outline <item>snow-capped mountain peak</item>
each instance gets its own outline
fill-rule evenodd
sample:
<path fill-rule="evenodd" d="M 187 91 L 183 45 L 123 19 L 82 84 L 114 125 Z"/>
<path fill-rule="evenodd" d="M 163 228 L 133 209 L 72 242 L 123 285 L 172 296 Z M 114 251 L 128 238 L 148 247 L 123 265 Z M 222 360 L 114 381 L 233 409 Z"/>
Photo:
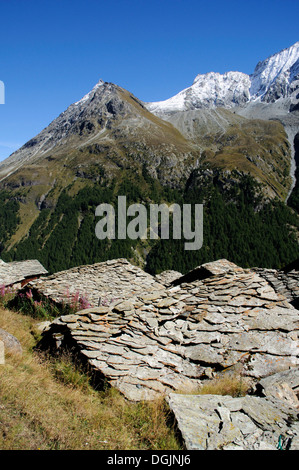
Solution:
<path fill-rule="evenodd" d="M 173 112 L 189 110 L 200 108 L 230 107 L 237 104 L 245 103 L 249 98 L 250 79 L 248 75 L 240 72 L 227 72 L 223 74 L 212 72 L 208 72 L 210 73 L 197 75 L 192 85 L 168 100 L 152 103 L 146 105 L 149 110 L 154 113 L 165 112 Z"/>
<path fill-rule="evenodd" d="M 249 93 L 248 92 L 250 84 L 249 76 L 240 72 L 234 72 L 230 71 L 223 74 L 212 72 L 202 75 L 197 75 L 192 85 L 193 89 L 197 91 L 197 95 L 207 102 L 211 102 L 216 106 L 226 103 L 228 99 L 234 103 L 238 103 L 246 101 L 249 97 Z"/>
<path fill-rule="evenodd" d="M 268 102 L 272 102 L 282 97 L 284 98 L 290 96 L 298 88 L 299 84 L 295 83 L 299 78 L 299 42 L 296 42 L 293 46 L 271 56 L 265 60 L 258 63 L 252 75 L 248 75 L 241 72 L 227 72 L 223 74 L 212 72 L 197 75 L 194 80 L 193 84 L 176 95 L 164 101 L 149 103 L 145 106 L 152 112 L 158 114 L 164 114 L 195 109 L 223 107 L 228 108 L 242 105 L 254 100 L 259 100 Z"/>
<path fill-rule="evenodd" d="M 273 94 L 273 88 L 278 85 L 282 88 L 283 94 L 287 95 L 287 87 L 295 78 L 299 71 L 299 42 L 296 42 L 293 46 L 271 56 L 265 60 L 258 63 L 253 74 L 251 76 L 251 84 L 250 93 L 253 98 L 262 97 L 264 96 L 267 102 L 271 96 L 271 91 Z"/>

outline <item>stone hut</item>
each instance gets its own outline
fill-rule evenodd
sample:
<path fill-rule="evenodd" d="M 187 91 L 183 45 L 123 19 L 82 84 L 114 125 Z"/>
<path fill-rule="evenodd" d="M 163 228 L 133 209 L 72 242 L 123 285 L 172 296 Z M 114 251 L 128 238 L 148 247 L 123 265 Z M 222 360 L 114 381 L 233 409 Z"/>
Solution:
<path fill-rule="evenodd" d="M 220 260 L 202 265 L 185 275 L 175 275 L 166 285 L 124 260 L 116 260 L 87 267 L 76 268 L 45 279 L 41 279 L 29 284 L 47 295 L 56 299 L 62 294 L 67 285 L 74 285 L 90 295 L 93 307 L 57 318 L 44 333 L 41 345 L 56 347 L 61 350 L 72 346 L 95 372 L 131 400 L 151 399 L 175 391 L 197 391 L 205 381 L 224 371 L 233 370 L 254 382 L 282 370 L 298 368 L 299 360 L 298 336 L 299 324 L 298 310 L 289 303 L 285 295 L 277 292 L 264 276 L 253 270 L 241 268 L 226 260 Z M 110 300 L 99 305 L 98 297 Z"/>
<path fill-rule="evenodd" d="M 131 299 L 141 292 L 148 290 L 162 289 L 165 286 L 159 280 L 135 266 L 126 260 L 122 259 L 110 260 L 90 265 L 85 265 L 62 271 L 46 277 L 42 277 L 30 283 L 28 286 L 34 291 L 58 304 L 63 302 L 68 303 L 76 295 L 82 299 L 84 298 L 91 307 L 96 307 L 101 305 L 105 306 L 117 301 Z"/>

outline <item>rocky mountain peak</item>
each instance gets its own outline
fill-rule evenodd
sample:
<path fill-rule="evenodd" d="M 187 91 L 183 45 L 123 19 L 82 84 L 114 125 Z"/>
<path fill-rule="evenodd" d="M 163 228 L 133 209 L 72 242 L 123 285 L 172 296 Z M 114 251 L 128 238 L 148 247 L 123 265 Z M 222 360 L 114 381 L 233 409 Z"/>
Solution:
<path fill-rule="evenodd" d="M 92 98 L 93 98 L 97 91 L 101 86 L 105 85 L 105 83 L 101 78 L 98 83 L 93 87 L 91 91 L 87 93 L 84 97 L 75 103 L 73 104 L 78 105 L 80 105 L 84 103 L 85 103 Z"/>
<path fill-rule="evenodd" d="M 117 85 L 100 80 L 91 91 L 78 101 L 72 104 L 35 137 L 30 140 L 8 158 L 1 163 L 0 170 L 0 175 L 7 176 L 14 171 L 20 166 L 37 161 L 46 155 L 50 152 L 56 152 L 61 146 L 71 148 L 77 148 L 82 145 L 90 138 L 103 138 L 115 124 L 125 117 L 135 119 L 143 112 L 144 108 L 143 104 L 135 97 Z"/>
<path fill-rule="evenodd" d="M 290 84 L 297 78 L 299 71 L 299 42 L 296 42 L 294 45 L 271 56 L 265 60 L 258 63 L 253 74 L 251 76 L 251 86 L 250 88 L 251 100 L 261 96 L 262 101 L 270 102 L 281 97 L 287 97 L 289 94 Z"/>

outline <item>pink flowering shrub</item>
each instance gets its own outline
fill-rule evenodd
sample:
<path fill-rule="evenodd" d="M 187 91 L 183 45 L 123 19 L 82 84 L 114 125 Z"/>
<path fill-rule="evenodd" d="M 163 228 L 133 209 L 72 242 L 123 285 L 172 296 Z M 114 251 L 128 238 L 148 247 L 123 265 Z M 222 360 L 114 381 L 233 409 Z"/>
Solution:
<path fill-rule="evenodd" d="M 75 293 L 71 294 L 68 288 L 66 292 L 64 295 L 64 299 L 62 303 L 62 307 L 64 311 L 64 313 L 75 313 L 78 311 L 92 307 L 91 306 L 91 305 L 86 296 L 81 296 L 78 290 Z"/>
<path fill-rule="evenodd" d="M 9 307 L 23 314 L 32 316 L 32 317 L 45 320 L 45 319 L 49 320 L 58 316 L 60 312 L 56 305 L 53 304 L 49 299 L 45 298 L 36 300 L 32 291 L 29 287 L 29 289 L 23 292 L 19 292 L 15 297 Z"/>
<path fill-rule="evenodd" d="M 26 292 L 26 296 L 28 299 L 32 299 L 33 297 L 33 295 L 31 289 L 28 289 L 30 290 Z"/>
<path fill-rule="evenodd" d="M 6 306 L 26 315 L 32 316 L 35 318 L 50 320 L 58 316 L 76 312 L 90 307 L 91 305 L 86 296 L 81 296 L 79 292 L 72 294 L 67 290 L 64 301 L 61 303 L 56 303 L 48 298 L 46 297 L 41 297 L 37 292 L 33 292 L 31 288 L 26 288 L 21 292 L 18 293 L 12 289 L 1 285 L 0 288 L 0 305 Z"/>

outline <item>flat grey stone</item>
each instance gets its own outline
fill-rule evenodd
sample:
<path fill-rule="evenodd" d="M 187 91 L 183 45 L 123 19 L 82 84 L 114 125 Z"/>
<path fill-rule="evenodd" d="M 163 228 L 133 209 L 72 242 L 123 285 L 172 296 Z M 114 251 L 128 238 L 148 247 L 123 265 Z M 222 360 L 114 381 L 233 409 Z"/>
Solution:
<path fill-rule="evenodd" d="M 184 395 L 172 393 L 166 398 L 171 410 L 174 414 L 178 427 L 182 435 L 187 450 L 214 450 L 238 448 L 245 450 L 255 450 L 276 449 L 281 435 L 286 436 L 290 435 L 295 436 L 291 450 L 299 450 L 298 441 L 299 429 L 298 424 L 290 424 L 290 417 L 296 420 L 296 411 L 284 406 L 279 402 L 274 402 L 265 398 L 253 397 L 235 398 L 216 395 Z"/>
<path fill-rule="evenodd" d="M 0 328 L 0 339 L 3 343 L 6 351 L 14 354 L 18 354 L 22 355 L 23 351 L 21 344 L 17 338 L 11 334 L 4 330 Z"/>

